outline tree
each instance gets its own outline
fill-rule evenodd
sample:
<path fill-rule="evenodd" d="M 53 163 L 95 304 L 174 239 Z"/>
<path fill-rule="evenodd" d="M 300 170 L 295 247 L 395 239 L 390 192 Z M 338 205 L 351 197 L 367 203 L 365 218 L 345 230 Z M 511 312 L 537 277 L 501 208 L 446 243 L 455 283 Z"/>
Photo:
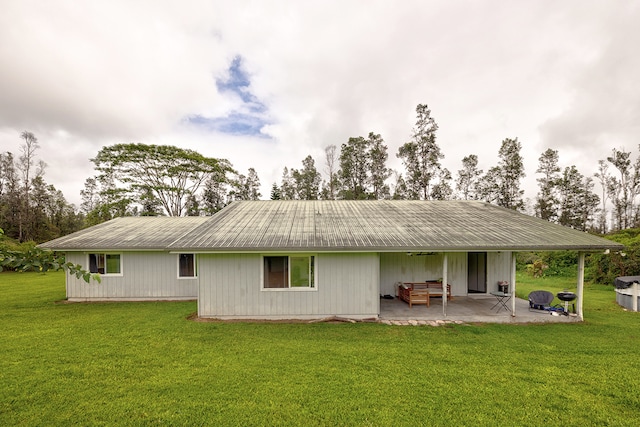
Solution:
<path fill-rule="evenodd" d="M 571 166 L 566 168 L 557 182 L 557 186 L 559 194 L 560 214 L 557 221 L 562 225 L 585 231 L 589 228 L 589 226 L 592 221 L 599 202 L 599 197 L 593 193 L 593 181 L 589 178 L 585 179 L 575 166 Z"/>
<path fill-rule="evenodd" d="M 535 208 L 536 216 L 549 221 L 555 222 L 558 217 L 558 203 L 557 190 L 560 168 L 558 165 L 559 155 L 557 150 L 547 149 L 539 158 L 539 165 L 536 171 L 544 176 L 537 179 L 539 186 L 539 191 L 536 200 Z"/>
<path fill-rule="evenodd" d="M 393 192 L 392 200 L 402 200 L 407 199 L 407 186 L 402 174 L 395 170 L 393 170 L 392 173 L 394 177 Z"/>
<path fill-rule="evenodd" d="M 4 153 L 0 153 L 0 197 L 3 197 L 8 186 L 7 171 L 10 167 L 12 170 L 14 166 L 13 161 L 13 157 L 10 152 Z"/>
<path fill-rule="evenodd" d="M 18 174 L 16 170 L 14 158 L 12 152 L 7 152 L 0 155 L 0 224 L 4 229 L 7 236 L 18 239 L 21 231 L 20 224 L 21 219 L 19 216 L 21 202 L 20 191 L 20 182 Z"/>
<path fill-rule="evenodd" d="M 341 151 L 339 159 L 340 163 L 340 169 L 339 174 L 342 185 L 341 198 L 355 200 L 367 198 L 367 190 L 369 166 L 368 152 L 369 148 L 369 141 L 360 136 L 358 137 L 350 137 L 347 143 L 342 144 Z"/>
<path fill-rule="evenodd" d="M 591 230 L 597 227 L 597 215 L 599 210 L 598 207 L 600 200 L 598 195 L 594 191 L 594 183 L 592 178 L 588 177 L 583 177 L 582 182 L 582 189 L 580 193 L 582 200 L 581 209 L 580 211 L 582 216 L 580 229 L 584 231 Z"/>
<path fill-rule="evenodd" d="M 94 177 L 90 177 L 85 180 L 85 184 L 84 189 L 80 191 L 81 200 L 80 210 L 86 214 L 90 213 L 92 211 L 97 207 L 100 202 L 99 195 L 99 187 L 97 179 Z"/>
<path fill-rule="evenodd" d="M 525 191 L 520 189 L 520 180 L 525 177 L 523 159 L 520 154 L 521 144 L 517 139 L 508 139 L 503 140 L 499 152 L 499 164 L 491 168 L 483 177 L 479 185 L 480 193 L 482 199 L 506 208 L 516 210 L 523 210 L 524 206 L 523 195 Z"/>
<path fill-rule="evenodd" d="M 24 143 L 20 146 L 21 154 L 16 160 L 11 152 L 0 154 L 0 227 L 4 228 L 7 236 L 14 238 L 20 242 L 31 241 L 40 242 L 58 237 L 63 233 L 67 234 L 80 228 L 81 217 L 75 212 L 75 208 L 66 202 L 63 194 L 44 180 L 45 162 L 36 158 L 36 152 L 39 148 L 38 141 L 33 133 L 24 130 L 20 136 Z"/>
<path fill-rule="evenodd" d="M 96 157 L 92 159 L 98 171 L 103 175 L 110 175 L 134 200 L 136 194 L 149 190 L 156 196 L 169 216 L 180 216 L 184 214 L 186 198 L 191 194 L 196 194 L 201 185 L 214 173 L 223 174 L 233 171 L 230 164 L 225 160 L 205 157 L 194 151 L 171 146 L 137 144 L 118 144 L 102 148 Z"/>
<path fill-rule="evenodd" d="M 348 142 L 342 145 L 339 157 L 340 168 L 337 175 L 341 184 L 339 194 L 340 198 L 353 200 L 366 199 L 377 199 L 390 198 L 390 190 L 385 181 L 391 176 L 391 171 L 386 164 L 388 157 L 387 147 L 380 134 L 369 132 L 367 139 L 361 136 L 349 138 Z M 324 198 L 332 198 L 332 191 L 329 187 Z"/>
<path fill-rule="evenodd" d="M 20 136 L 24 143 L 20 146 L 21 154 L 16 160 L 11 152 L 0 153 L 0 224 L 7 236 L 15 239 L 20 242 L 31 241 L 40 242 L 58 237 L 75 231 L 81 227 L 82 218 L 75 210 L 74 206 L 67 203 L 63 194 L 52 185 L 47 184 L 43 177 L 46 163 L 36 158 L 36 152 L 39 147 L 37 139 L 31 132 L 24 131 Z"/>
<path fill-rule="evenodd" d="M 498 204 L 498 202 L 500 191 L 500 177 L 501 171 L 499 166 L 492 166 L 479 180 L 477 188 L 479 199 L 491 203 Z"/>
<path fill-rule="evenodd" d="M 602 206 L 600 210 L 600 215 L 598 219 L 598 229 L 601 234 L 605 234 L 608 228 L 607 225 L 607 201 L 609 197 L 607 191 L 609 179 L 608 164 L 603 160 L 598 160 L 598 171 L 593 175 L 598 178 L 601 189 L 601 199 Z"/>
<path fill-rule="evenodd" d="M 248 200 L 259 200 L 261 196 L 260 189 L 260 181 L 257 173 L 254 168 L 249 168 L 247 176 L 246 185 L 247 190 Z"/>
<path fill-rule="evenodd" d="M 86 210 L 85 225 L 89 226 L 98 224 L 118 217 L 127 216 L 131 216 L 135 214 L 132 204 L 133 200 L 130 193 L 127 189 L 117 187 L 112 171 L 105 171 L 104 173 L 96 177 L 85 179 L 85 189 L 81 191 L 83 209 L 87 209 L 92 206 L 91 210 Z"/>
<path fill-rule="evenodd" d="M 227 204 L 227 196 L 228 192 L 227 187 L 227 181 L 224 172 L 216 172 L 211 174 L 205 183 L 202 198 L 202 203 L 204 206 L 203 210 L 205 215 L 212 215 L 224 208 Z"/>
<path fill-rule="evenodd" d="M 140 216 L 162 216 L 162 206 L 160 202 L 151 189 L 145 188 L 140 195 L 139 199 L 141 206 Z M 197 201 L 193 199 L 194 196 L 190 194 L 187 198 L 186 207 L 187 215 L 192 215 L 193 203 L 195 202 L 197 210 Z"/>
<path fill-rule="evenodd" d="M 273 182 L 270 195 L 270 199 L 273 200 L 280 200 L 281 198 L 280 188 L 278 187 L 277 183 Z"/>
<path fill-rule="evenodd" d="M 281 185 L 280 190 L 280 196 L 282 200 L 291 200 L 296 199 L 296 188 L 293 177 L 292 177 L 288 168 L 284 166 Z"/>
<path fill-rule="evenodd" d="M 201 211 L 200 208 L 200 204 L 197 196 L 191 194 L 191 195 L 188 196 L 186 203 L 186 215 L 189 216 L 200 216 Z"/>
<path fill-rule="evenodd" d="M 444 156 L 436 142 L 436 133 L 439 127 L 431 116 L 431 112 L 426 104 L 419 104 L 416 108 L 417 118 L 411 141 L 406 143 L 400 147 L 396 157 L 401 158 L 406 170 L 406 181 L 408 189 L 408 195 L 410 199 L 421 199 L 428 200 L 432 197 L 431 188 L 441 168 L 440 161 Z"/>
<path fill-rule="evenodd" d="M 478 182 L 483 172 L 477 168 L 478 164 L 478 158 L 476 154 L 472 154 L 463 158 L 462 163 L 463 168 L 458 171 L 458 178 L 456 182 L 456 188 L 458 192 L 463 200 L 475 200 L 478 198 L 477 189 Z"/>
<path fill-rule="evenodd" d="M 520 182 L 525 176 L 523 159 L 520 153 L 521 147 L 521 143 L 516 139 L 507 139 L 503 140 L 502 145 L 499 151 L 500 163 L 499 163 L 501 174 L 501 194 L 499 205 L 510 209 L 521 210 L 525 207 L 522 198 L 525 191 L 520 189 Z"/>
<path fill-rule="evenodd" d="M 316 170 L 314 159 L 310 156 L 308 156 L 302 161 L 303 167 L 300 171 L 293 169 L 292 172 L 292 176 L 295 182 L 296 192 L 300 200 L 317 200 L 318 198 L 321 179 L 321 174 Z"/>
<path fill-rule="evenodd" d="M 237 175 L 236 179 L 232 181 L 232 189 L 229 194 L 229 198 L 233 200 L 259 200 L 261 195 L 259 191 L 260 183 L 258 176 L 254 168 L 249 168 L 247 176 L 241 174 Z"/>
<path fill-rule="evenodd" d="M 30 237 L 29 240 L 42 241 L 51 239 L 56 233 L 51 230 L 45 211 L 50 203 L 49 199 L 49 195 L 46 183 L 42 177 L 37 177 L 32 180 L 30 187 L 30 198 L 28 222 L 25 222 L 23 228 Z"/>
<path fill-rule="evenodd" d="M 74 207 L 68 204 L 61 191 L 57 190 L 53 185 L 47 184 L 41 175 L 32 179 L 31 190 L 31 197 L 29 222 L 25 224 L 25 230 L 27 230 L 31 240 L 38 242 L 50 240 L 63 235 L 68 234 L 82 227 L 82 217 L 77 214 Z"/>
<path fill-rule="evenodd" d="M 629 228 L 635 225 L 635 200 L 640 190 L 640 157 L 632 166 L 630 155 L 632 154 L 623 150 L 618 150 L 614 148 L 611 156 L 606 159 L 611 164 L 619 171 L 619 178 L 610 175 L 605 179 L 607 187 L 607 192 L 613 203 L 614 207 L 614 218 L 615 222 L 614 227 L 618 230 Z"/>
<path fill-rule="evenodd" d="M 19 242 L 32 239 L 31 230 L 27 229 L 24 225 L 30 222 L 31 209 L 30 208 L 30 191 L 33 169 L 35 165 L 35 153 L 39 147 L 38 141 L 33 133 L 26 131 L 22 131 L 21 138 L 25 141 L 21 147 L 22 154 L 19 157 L 17 165 L 22 174 L 22 180 L 23 190 L 18 207 L 19 230 L 18 235 Z M 46 164 L 40 161 L 35 172 L 35 177 L 42 176 Z"/>
<path fill-rule="evenodd" d="M 387 148 L 380 134 L 376 134 L 370 131 L 367 142 L 368 148 L 368 157 L 370 192 L 371 198 L 376 199 L 381 199 L 388 198 L 390 194 L 389 186 L 385 182 L 391 175 L 391 171 L 386 164 L 388 157 Z"/>
<path fill-rule="evenodd" d="M 453 195 L 453 190 L 450 184 L 452 179 L 450 171 L 446 168 L 442 168 L 439 172 L 437 182 L 432 186 L 431 195 L 431 199 L 436 200 L 450 200 Z"/>
<path fill-rule="evenodd" d="M 20 137 L 24 140 L 24 144 L 21 147 L 22 154 L 19 158 L 18 167 L 22 173 L 22 180 L 25 187 L 25 192 L 28 192 L 28 187 L 31 177 L 30 173 L 34 165 L 35 159 L 35 153 L 39 146 L 38 141 L 34 134 L 27 131 L 23 131 Z"/>
<path fill-rule="evenodd" d="M 339 183 L 339 178 L 336 163 L 338 161 L 337 148 L 334 144 L 325 147 L 325 171 L 327 174 L 327 180 L 323 188 L 323 198 L 329 200 L 334 200 L 337 195 Z"/>
<path fill-rule="evenodd" d="M 76 210 L 75 206 L 67 202 L 62 192 L 58 190 L 52 185 L 46 185 L 46 190 L 45 202 L 43 206 L 44 217 L 47 223 L 46 228 L 51 231 L 51 236 L 39 236 L 35 241 L 40 241 L 49 240 L 61 236 L 69 234 L 82 228 L 84 221 L 84 217 Z"/>

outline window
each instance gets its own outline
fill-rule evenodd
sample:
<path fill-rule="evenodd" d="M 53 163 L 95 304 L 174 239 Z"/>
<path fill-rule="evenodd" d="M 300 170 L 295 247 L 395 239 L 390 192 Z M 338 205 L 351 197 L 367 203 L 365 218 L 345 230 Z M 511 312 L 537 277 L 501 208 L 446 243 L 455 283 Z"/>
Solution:
<path fill-rule="evenodd" d="M 91 273 L 106 274 L 121 274 L 121 258 L 120 254 L 98 253 L 89 253 L 89 269 Z"/>
<path fill-rule="evenodd" d="M 304 255 L 298 255 L 294 256 L 263 256 L 264 265 L 263 272 L 263 287 L 266 289 L 303 288 L 315 288 L 315 275 L 314 256 Z"/>
<path fill-rule="evenodd" d="M 181 278 L 192 278 L 196 277 L 196 258 L 194 254 L 179 254 L 178 259 L 178 276 Z"/>

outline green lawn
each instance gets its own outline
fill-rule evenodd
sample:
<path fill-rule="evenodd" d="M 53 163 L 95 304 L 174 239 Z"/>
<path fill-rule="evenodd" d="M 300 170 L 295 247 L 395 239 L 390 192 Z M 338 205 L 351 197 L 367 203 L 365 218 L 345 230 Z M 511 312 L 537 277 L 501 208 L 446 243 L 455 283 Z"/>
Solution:
<path fill-rule="evenodd" d="M 453 325 L 445 327 L 390 326 L 367 323 L 352 324 L 210 323 L 186 320 L 196 309 L 196 302 L 64 304 L 64 275 L 1 273 L 0 282 L 0 425 L 239 425 L 246 426 L 301 425 L 307 426 L 524 425 L 640 425 L 640 316 L 618 308 L 611 286 L 586 286 L 584 315 L 587 321 L 581 324 L 509 325 Z M 573 281 L 543 279 L 535 282 L 520 276 L 521 292 L 537 288 L 555 290 L 573 286 Z"/>

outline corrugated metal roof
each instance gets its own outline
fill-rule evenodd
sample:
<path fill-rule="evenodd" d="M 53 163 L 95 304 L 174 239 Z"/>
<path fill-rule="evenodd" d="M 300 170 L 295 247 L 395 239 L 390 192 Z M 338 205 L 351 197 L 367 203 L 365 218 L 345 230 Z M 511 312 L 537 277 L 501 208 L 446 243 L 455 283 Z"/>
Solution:
<path fill-rule="evenodd" d="M 602 238 L 513 211 L 481 202 L 459 201 L 244 201 L 233 203 L 207 221 L 177 239 L 168 247 L 172 250 L 257 251 L 305 251 L 462 251 L 535 250 L 559 250 L 572 249 L 581 250 L 622 249 L 622 245 Z"/>
<path fill-rule="evenodd" d="M 211 217 L 120 217 L 51 241 L 41 244 L 40 247 L 56 250 L 165 250 L 175 240 L 196 227 L 206 222 Z"/>
<path fill-rule="evenodd" d="M 572 249 L 581 250 L 622 249 L 622 245 L 605 239 L 482 202 L 458 201 L 244 201 L 235 202 L 212 217 L 125 217 L 112 220 L 42 244 L 41 247 L 57 250 L 177 250 L 208 251 L 475 251 L 520 250 L 557 250 Z"/>

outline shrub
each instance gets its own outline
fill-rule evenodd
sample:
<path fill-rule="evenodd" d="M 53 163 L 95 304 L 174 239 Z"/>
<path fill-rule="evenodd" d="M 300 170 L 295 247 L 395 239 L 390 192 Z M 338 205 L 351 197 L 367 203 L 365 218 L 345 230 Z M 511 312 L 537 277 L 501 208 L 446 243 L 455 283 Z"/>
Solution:
<path fill-rule="evenodd" d="M 537 259 L 531 264 L 527 264 L 526 268 L 527 272 L 531 277 L 538 278 L 543 277 L 544 275 L 545 270 L 548 269 L 548 265 L 544 264 L 542 260 L 541 259 Z"/>
<path fill-rule="evenodd" d="M 0 272 L 5 270 L 25 272 L 34 271 L 39 272 L 56 271 L 64 269 L 79 278 L 83 278 L 88 283 L 92 278 L 100 283 L 100 278 L 98 274 L 93 274 L 83 269 L 81 265 L 74 264 L 70 262 L 66 262 L 64 255 L 37 247 L 34 242 L 29 242 L 21 244 L 17 244 L 4 236 L 2 228 L 0 230 L 0 268 Z"/>
<path fill-rule="evenodd" d="M 586 276 L 588 280 L 598 283 L 607 284 L 612 284 L 616 277 L 621 276 L 625 276 L 640 275 L 640 229 L 626 229 L 605 237 L 606 238 L 625 245 L 624 251 L 605 254 L 603 253 L 594 253 L 589 256 L 586 271 Z"/>
<path fill-rule="evenodd" d="M 578 258 L 577 252 L 573 251 L 562 251 L 560 252 L 524 252 L 517 255 L 518 268 L 527 272 L 531 277 L 558 276 L 565 276 L 575 274 L 575 270 Z"/>

